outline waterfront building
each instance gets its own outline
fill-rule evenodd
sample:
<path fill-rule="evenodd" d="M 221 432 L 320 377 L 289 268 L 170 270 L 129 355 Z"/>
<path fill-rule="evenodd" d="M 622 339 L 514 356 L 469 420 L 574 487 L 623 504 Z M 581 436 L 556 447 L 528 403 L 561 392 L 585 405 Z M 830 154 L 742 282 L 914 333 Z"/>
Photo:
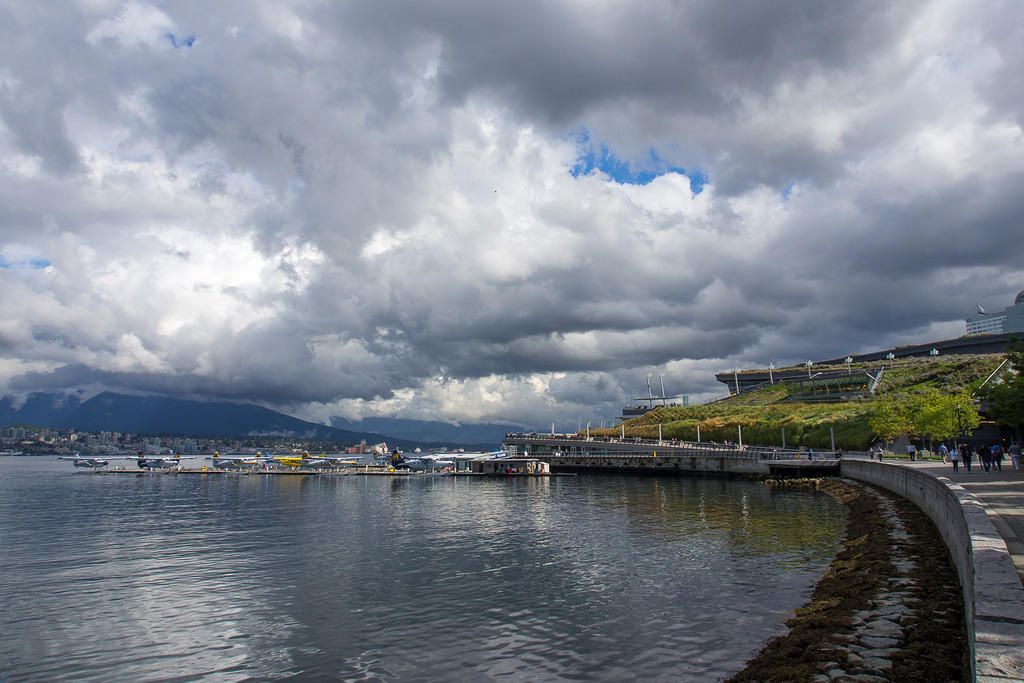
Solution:
<path fill-rule="evenodd" d="M 470 469 L 473 473 L 493 475 L 530 475 L 539 476 L 550 475 L 550 466 L 548 462 L 539 460 L 535 458 L 522 458 L 508 457 L 510 458 L 493 459 L 487 458 L 469 461 Z"/>
<path fill-rule="evenodd" d="M 977 313 L 965 320 L 967 335 L 1008 333 L 1013 332 L 1024 332 L 1024 291 L 1020 291 L 1015 298 L 1013 305 L 998 312 L 989 313 L 979 305 Z"/>

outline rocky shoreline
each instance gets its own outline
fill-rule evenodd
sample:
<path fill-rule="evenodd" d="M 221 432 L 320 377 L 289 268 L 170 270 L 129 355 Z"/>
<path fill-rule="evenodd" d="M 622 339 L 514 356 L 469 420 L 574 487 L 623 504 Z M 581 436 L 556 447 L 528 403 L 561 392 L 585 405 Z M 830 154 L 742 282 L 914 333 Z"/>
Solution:
<path fill-rule="evenodd" d="M 767 482 L 778 486 L 812 486 L 839 499 L 847 507 L 847 524 L 841 548 L 813 592 L 810 600 L 786 622 L 789 632 L 771 640 L 729 681 L 811 681 L 815 683 L 887 681 L 950 681 L 971 680 L 960 585 L 945 546 L 932 522 L 913 504 L 889 492 L 849 479 Z"/>

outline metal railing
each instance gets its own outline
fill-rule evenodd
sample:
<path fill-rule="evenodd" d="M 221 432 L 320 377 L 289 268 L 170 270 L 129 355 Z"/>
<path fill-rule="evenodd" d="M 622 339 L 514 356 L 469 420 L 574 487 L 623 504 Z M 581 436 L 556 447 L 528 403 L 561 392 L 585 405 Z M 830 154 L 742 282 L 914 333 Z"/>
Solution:
<path fill-rule="evenodd" d="M 565 450 L 559 449 L 551 453 L 531 454 L 532 457 L 556 458 L 563 457 L 684 457 L 694 455 L 715 455 L 741 457 L 745 459 L 755 458 L 762 460 L 801 460 L 834 459 L 841 457 L 842 451 L 785 448 L 775 446 L 753 445 L 742 445 L 727 443 L 648 439 L 637 437 L 618 438 L 610 437 L 588 437 L 575 435 L 506 434 L 506 441 L 544 442 L 566 446 Z M 655 455 L 659 449 L 668 449 L 659 455 Z"/>

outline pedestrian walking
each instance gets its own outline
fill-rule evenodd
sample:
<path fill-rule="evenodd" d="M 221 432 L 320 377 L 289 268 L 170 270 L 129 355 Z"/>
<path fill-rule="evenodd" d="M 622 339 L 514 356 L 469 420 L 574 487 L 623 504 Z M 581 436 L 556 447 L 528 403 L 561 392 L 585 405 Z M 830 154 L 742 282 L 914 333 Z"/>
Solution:
<path fill-rule="evenodd" d="M 1004 452 L 1001 444 L 996 443 L 990 448 L 991 458 L 991 464 L 994 472 L 997 468 L 1000 472 Z"/>
<path fill-rule="evenodd" d="M 950 459 L 952 463 L 954 473 L 958 473 L 959 471 L 960 453 L 955 449 L 950 453 L 948 453 Z"/>
<path fill-rule="evenodd" d="M 943 463 L 949 462 L 948 461 L 950 454 L 949 450 L 945 444 L 946 443 L 941 443 L 938 449 L 939 454 L 942 456 Z"/>
<path fill-rule="evenodd" d="M 980 445 L 976 447 L 976 454 L 982 467 L 985 472 L 989 472 L 991 454 L 990 450 Z"/>
<path fill-rule="evenodd" d="M 960 447 L 960 451 L 963 462 L 968 473 L 972 472 L 971 471 L 972 459 L 972 453 L 970 447 L 963 443 Z"/>
<path fill-rule="evenodd" d="M 1015 442 L 1012 442 L 1010 447 L 1009 452 L 1014 470 L 1016 471 L 1020 470 L 1021 446 Z"/>

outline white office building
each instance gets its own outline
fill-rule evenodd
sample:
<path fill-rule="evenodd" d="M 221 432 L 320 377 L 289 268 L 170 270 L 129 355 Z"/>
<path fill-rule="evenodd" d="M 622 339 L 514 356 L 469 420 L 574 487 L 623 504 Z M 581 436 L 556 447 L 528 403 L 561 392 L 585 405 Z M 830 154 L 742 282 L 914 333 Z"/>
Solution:
<path fill-rule="evenodd" d="M 1024 291 L 1017 294 L 1013 305 L 1001 311 L 991 313 L 987 312 L 979 305 L 977 314 L 966 319 L 966 335 L 1007 333 L 1016 332 L 1024 332 Z"/>

